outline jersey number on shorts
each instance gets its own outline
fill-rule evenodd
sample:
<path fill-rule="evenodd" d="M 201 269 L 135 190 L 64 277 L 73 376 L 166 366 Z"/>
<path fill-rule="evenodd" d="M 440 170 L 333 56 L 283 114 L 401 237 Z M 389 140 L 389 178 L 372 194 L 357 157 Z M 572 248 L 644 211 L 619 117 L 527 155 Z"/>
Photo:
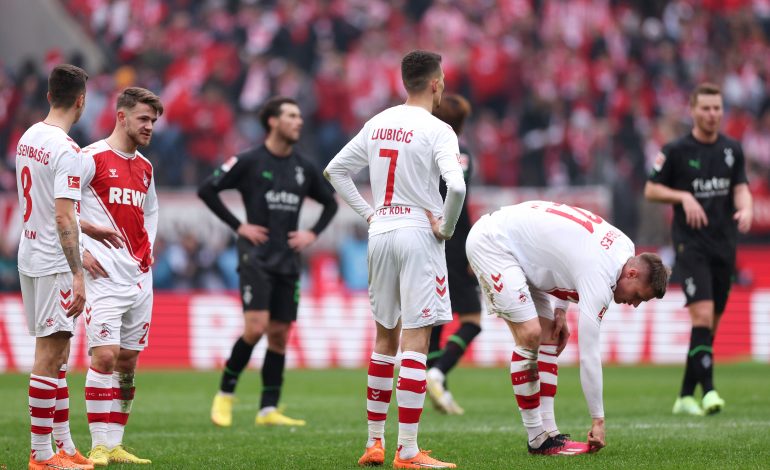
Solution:
<path fill-rule="evenodd" d="M 599 224 L 603 222 L 602 218 L 588 211 L 575 207 L 559 204 L 555 204 L 556 207 L 561 207 L 570 209 L 580 215 L 579 216 L 573 215 L 564 211 L 550 207 L 545 209 L 546 212 L 561 216 L 573 221 L 581 225 L 590 233 L 594 233 L 593 224 Z"/>
<path fill-rule="evenodd" d="M 387 158 L 391 159 L 389 164 L 384 203 L 385 206 L 390 206 L 392 200 L 394 189 L 394 185 L 396 165 L 398 157 L 398 150 L 381 148 L 379 153 L 379 157 Z"/>
<path fill-rule="evenodd" d="M 22 168 L 21 175 L 21 184 L 23 192 L 22 194 L 25 202 L 23 218 L 24 222 L 28 221 L 31 215 L 32 209 L 32 200 L 30 192 L 32 188 L 32 178 L 30 168 L 26 166 Z"/>
<path fill-rule="evenodd" d="M 149 331 L 150 325 L 149 323 L 144 323 L 142 327 L 144 331 L 144 333 L 140 339 L 138 343 L 139 344 L 145 344 L 145 342 L 147 335 Z"/>

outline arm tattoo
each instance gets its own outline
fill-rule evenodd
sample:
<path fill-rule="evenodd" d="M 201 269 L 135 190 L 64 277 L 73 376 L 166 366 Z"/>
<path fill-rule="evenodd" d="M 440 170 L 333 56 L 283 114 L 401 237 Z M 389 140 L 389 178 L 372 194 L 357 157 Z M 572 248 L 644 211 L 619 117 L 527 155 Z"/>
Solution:
<path fill-rule="evenodd" d="M 75 224 L 69 224 L 58 229 L 59 237 L 63 252 L 66 258 L 72 273 L 77 275 L 82 269 L 82 262 L 79 249 L 79 233 Z"/>

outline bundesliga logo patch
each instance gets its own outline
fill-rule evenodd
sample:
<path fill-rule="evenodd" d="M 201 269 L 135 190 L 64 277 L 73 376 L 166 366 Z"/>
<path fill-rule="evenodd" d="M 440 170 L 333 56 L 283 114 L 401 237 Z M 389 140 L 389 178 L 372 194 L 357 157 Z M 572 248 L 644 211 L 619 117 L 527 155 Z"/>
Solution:
<path fill-rule="evenodd" d="M 68 176 L 68 188 L 71 189 L 80 189 L 80 177 L 78 176 Z"/>

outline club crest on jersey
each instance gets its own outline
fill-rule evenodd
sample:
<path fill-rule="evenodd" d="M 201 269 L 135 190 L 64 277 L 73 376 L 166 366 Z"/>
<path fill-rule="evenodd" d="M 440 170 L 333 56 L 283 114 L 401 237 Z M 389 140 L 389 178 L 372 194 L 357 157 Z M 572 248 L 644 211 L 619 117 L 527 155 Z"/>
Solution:
<path fill-rule="evenodd" d="M 302 186 L 305 180 L 304 172 L 304 168 L 300 166 L 296 166 L 295 169 L 295 177 L 298 185 Z"/>
<path fill-rule="evenodd" d="M 149 187 L 149 179 L 145 171 L 143 171 L 143 184 L 146 186 L 144 187 Z"/>
<path fill-rule="evenodd" d="M 733 155 L 733 149 L 731 148 L 725 148 L 724 151 L 725 158 L 725 162 L 730 169 L 733 165 L 735 161 L 735 159 Z"/>
<path fill-rule="evenodd" d="M 457 155 L 457 157 L 462 169 L 464 173 L 468 171 L 469 167 L 469 156 L 466 154 L 462 153 Z"/>
<path fill-rule="evenodd" d="M 662 152 L 658 152 L 655 158 L 653 165 L 653 170 L 656 172 L 662 171 L 661 170 L 666 160 L 666 156 Z"/>
<path fill-rule="evenodd" d="M 113 168 L 110 168 L 109 171 L 109 177 L 112 178 L 118 178 L 117 169 Z"/>
<path fill-rule="evenodd" d="M 597 317 L 600 323 L 602 321 L 605 314 L 607 310 L 607 308 L 605 305 L 600 311 L 597 316 Z"/>
<path fill-rule="evenodd" d="M 81 188 L 80 183 L 80 177 L 78 176 L 68 176 L 68 188 L 71 189 L 79 189 Z"/>
<path fill-rule="evenodd" d="M 223 172 L 227 172 L 236 164 L 238 160 L 237 156 L 232 156 L 226 161 L 222 164 L 221 169 Z"/>

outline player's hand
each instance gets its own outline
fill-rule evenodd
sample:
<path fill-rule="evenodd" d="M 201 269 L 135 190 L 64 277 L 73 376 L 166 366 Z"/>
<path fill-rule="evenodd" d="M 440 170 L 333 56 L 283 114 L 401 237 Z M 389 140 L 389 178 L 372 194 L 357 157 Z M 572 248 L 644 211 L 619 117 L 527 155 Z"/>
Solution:
<path fill-rule="evenodd" d="M 569 328 L 566 319 L 566 310 L 557 307 L 554 311 L 554 325 L 550 340 L 558 340 L 556 352 L 557 356 L 563 351 L 567 344 L 570 334 Z"/>
<path fill-rule="evenodd" d="M 685 213 L 686 221 L 687 225 L 695 229 L 700 229 L 706 227 L 708 224 L 708 219 L 705 212 L 700 204 L 697 200 L 691 193 L 685 192 L 682 202 L 683 209 Z"/>
<path fill-rule="evenodd" d="M 317 235 L 311 231 L 305 230 L 303 231 L 293 231 L 288 233 L 288 244 L 294 251 L 299 252 L 303 250 L 313 243 L 317 239 Z"/>
<path fill-rule="evenodd" d="M 84 308 L 86 302 L 85 285 L 82 270 L 78 273 L 73 275 L 73 285 L 72 289 L 73 293 L 72 303 L 67 310 L 67 317 L 75 318 L 81 314 Z"/>
<path fill-rule="evenodd" d="M 90 251 L 86 250 L 83 254 L 82 262 L 84 270 L 88 271 L 92 278 L 96 279 L 100 277 L 108 278 L 110 276 L 108 274 L 99 261 L 94 258 Z"/>
<path fill-rule="evenodd" d="M 108 248 L 123 248 L 125 240 L 119 232 L 109 227 L 90 224 L 80 224 L 85 234 L 93 239 L 100 242 Z"/>
<path fill-rule="evenodd" d="M 733 219 L 737 221 L 739 233 L 748 233 L 751 227 L 753 216 L 753 211 L 750 209 L 743 209 L 735 212 Z"/>
<path fill-rule="evenodd" d="M 429 211 L 426 208 L 425 212 L 431 225 L 433 233 L 437 240 L 442 241 L 447 240 L 451 238 L 446 236 L 441 233 L 440 229 L 443 218 L 441 216 L 437 218 Z"/>
<path fill-rule="evenodd" d="M 255 245 L 259 245 L 265 243 L 268 239 L 268 234 L 269 232 L 267 228 L 262 226 L 247 223 L 243 223 L 238 227 L 237 234 L 240 236 L 248 240 Z"/>
<path fill-rule="evenodd" d="M 601 449 L 606 446 L 605 437 L 604 423 L 604 419 L 600 418 L 594 418 L 592 424 L 591 428 L 588 432 L 588 443 L 590 448 L 589 452 L 597 452 Z"/>

